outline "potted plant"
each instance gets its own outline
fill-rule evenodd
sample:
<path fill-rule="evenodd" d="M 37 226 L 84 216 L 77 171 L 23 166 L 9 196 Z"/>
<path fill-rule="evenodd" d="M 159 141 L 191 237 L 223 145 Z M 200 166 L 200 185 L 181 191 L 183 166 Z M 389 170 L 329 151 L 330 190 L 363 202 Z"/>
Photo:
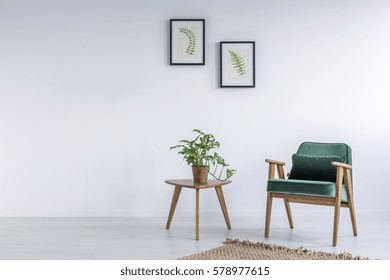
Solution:
<path fill-rule="evenodd" d="M 221 156 L 217 152 L 212 153 L 211 150 L 220 147 L 220 143 L 216 141 L 214 136 L 203 132 L 198 129 L 194 129 L 193 132 L 198 133 L 194 140 L 182 140 L 178 142 L 182 144 L 170 147 L 170 150 L 175 149 L 181 149 L 178 153 L 183 155 L 183 159 L 187 162 L 188 165 L 192 165 L 192 167 L 194 182 L 201 183 L 207 182 L 207 175 L 209 174 L 216 179 L 220 181 L 225 181 L 231 177 L 232 177 L 236 170 L 226 168 L 229 166 Z"/>

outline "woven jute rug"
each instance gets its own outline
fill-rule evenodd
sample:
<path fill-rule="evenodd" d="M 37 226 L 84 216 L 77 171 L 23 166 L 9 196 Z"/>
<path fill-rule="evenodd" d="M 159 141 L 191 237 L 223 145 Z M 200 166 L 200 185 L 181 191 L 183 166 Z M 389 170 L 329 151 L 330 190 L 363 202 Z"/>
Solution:
<path fill-rule="evenodd" d="M 268 244 L 261 242 L 254 243 L 249 241 L 241 241 L 238 239 L 233 240 L 228 238 L 224 243 L 225 245 L 220 247 L 181 258 L 179 260 L 357 260 L 368 259 L 357 256 L 353 256 L 349 253 L 342 253 L 338 254 L 319 251 L 309 250 L 302 247 L 293 249 L 273 244 Z"/>

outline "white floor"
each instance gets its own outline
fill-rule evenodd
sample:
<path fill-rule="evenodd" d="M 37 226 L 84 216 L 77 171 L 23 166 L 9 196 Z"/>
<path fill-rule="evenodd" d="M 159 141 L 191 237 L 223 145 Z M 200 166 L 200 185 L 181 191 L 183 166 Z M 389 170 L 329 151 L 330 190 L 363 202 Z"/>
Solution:
<path fill-rule="evenodd" d="M 42 259 L 46 260 L 53 259 L 118 259 L 174 259 L 223 245 L 223 242 L 227 237 L 253 241 L 263 241 L 295 248 L 301 246 L 310 249 L 331 252 L 342 252 L 347 251 L 353 254 L 374 259 L 390 259 L 390 212 L 357 212 L 359 237 L 353 237 L 348 212 L 344 210 L 340 219 L 339 239 L 337 247 L 331 247 L 333 213 L 329 212 L 294 213 L 295 230 L 289 229 L 287 219 L 283 213 L 274 213 L 272 217 L 270 239 L 263 238 L 264 224 L 263 217 L 230 216 L 232 230 L 227 230 L 222 214 L 209 216 L 201 212 L 200 241 L 194 241 L 194 216 L 174 216 L 170 230 L 165 229 L 166 217 L 112 218 L 0 218 L 0 259 Z"/>

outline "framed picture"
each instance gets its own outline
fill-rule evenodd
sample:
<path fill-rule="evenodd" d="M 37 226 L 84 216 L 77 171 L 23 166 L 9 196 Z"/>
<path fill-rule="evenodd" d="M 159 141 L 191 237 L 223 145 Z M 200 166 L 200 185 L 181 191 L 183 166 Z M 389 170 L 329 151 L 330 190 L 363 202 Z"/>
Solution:
<path fill-rule="evenodd" d="M 220 87 L 255 87 L 255 41 L 221 41 L 220 44 Z"/>
<path fill-rule="evenodd" d="M 205 65 L 205 19 L 170 19 L 170 65 Z"/>

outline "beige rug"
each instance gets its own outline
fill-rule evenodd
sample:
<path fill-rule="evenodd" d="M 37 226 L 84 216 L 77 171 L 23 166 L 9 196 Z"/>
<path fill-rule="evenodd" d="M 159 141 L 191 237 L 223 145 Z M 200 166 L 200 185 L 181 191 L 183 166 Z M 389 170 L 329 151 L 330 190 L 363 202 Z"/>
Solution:
<path fill-rule="evenodd" d="M 237 239 L 233 240 L 228 238 L 224 243 L 225 245 L 220 247 L 181 258 L 179 260 L 357 260 L 368 259 L 357 256 L 353 256 L 349 253 L 344 253 L 338 254 L 309 250 L 302 247 L 293 249 L 273 244 L 268 244 L 261 242 L 254 243 L 249 241 L 241 241 Z"/>

